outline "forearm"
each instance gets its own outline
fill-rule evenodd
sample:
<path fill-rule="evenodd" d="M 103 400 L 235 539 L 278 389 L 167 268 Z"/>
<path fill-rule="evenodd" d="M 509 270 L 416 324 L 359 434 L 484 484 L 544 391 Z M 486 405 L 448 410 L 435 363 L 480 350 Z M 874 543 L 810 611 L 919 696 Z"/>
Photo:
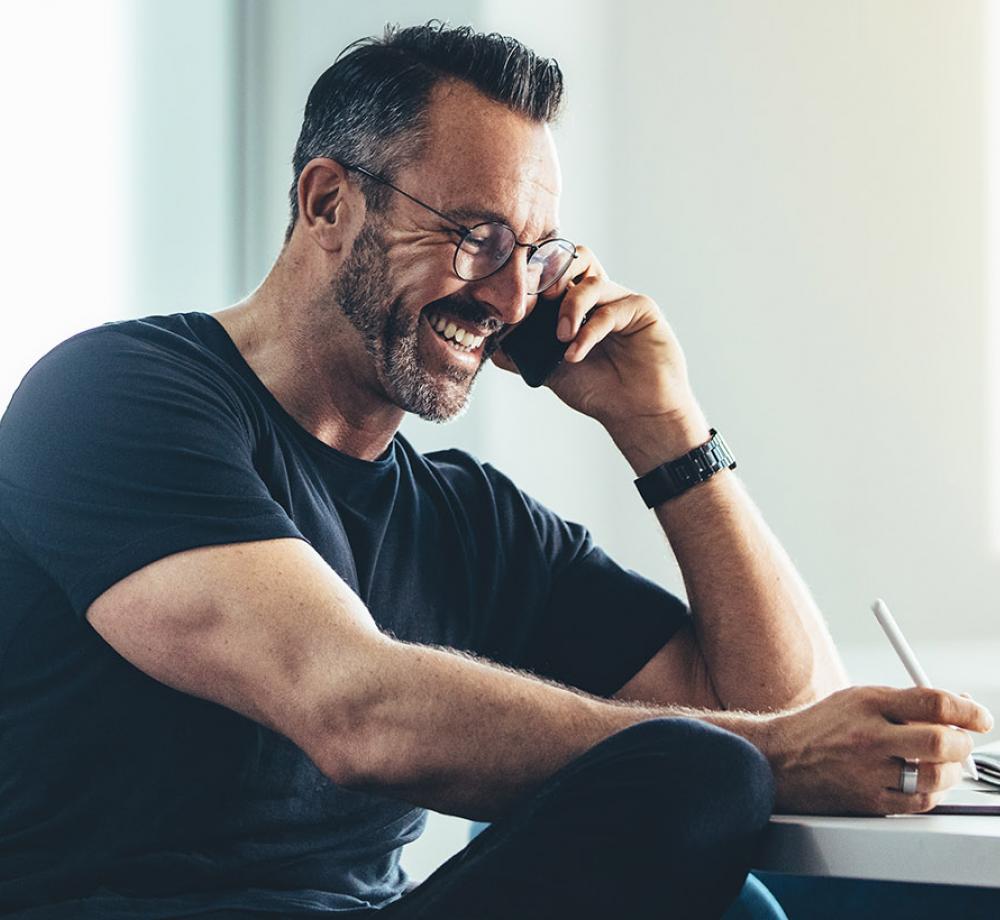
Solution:
<path fill-rule="evenodd" d="M 606 701 L 454 652 L 384 640 L 379 647 L 370 672 L 373 677 L 357 700 L 349 729 L 339 714 L 325 726 L 325 744 L 337 749 L 335 759 L 342 765 L 345 742 L 352 747 L 351 770 L 336 777 L 342 784 L 396 796 L 439 811 L 490 821 L 503 815 L 513 802 L 536 789 L 551 775 L 603 739 L 635 723 L 656 717 L 686 715 L 713 722 L 760 744 L 764 721 L 753 715 L 631 705 Z M 310 752 L 323 768 L 322 743 Z"/>
<path fill-rule="evenodd" d="M 847 684 L 846 675 L 822 617 L 796 569 L 767 526 L 734 473 L 724 471 L 678 497 L 662 504 L 655 509 L 682 571 L 699 642 L 716 694 L 726 707 L 759 710 L 782 709 L 815 699 Z M 695 409 L 673 419 L 631 424 L 627 431 L 610 432 L 638 476 L 706 441 L 710 433 L 702 415 Z"/>

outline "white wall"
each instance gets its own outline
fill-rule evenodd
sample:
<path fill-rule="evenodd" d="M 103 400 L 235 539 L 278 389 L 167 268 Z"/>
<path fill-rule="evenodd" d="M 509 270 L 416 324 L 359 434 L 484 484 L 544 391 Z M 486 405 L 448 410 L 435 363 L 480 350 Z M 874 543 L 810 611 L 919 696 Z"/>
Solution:
<path fill-rule="evenodd" d="M 566 200 L 602 198 L 614 232 L 603 258 L 624 281 L 656 297 L 685 345 L 697 394 L 741 458 L 741 473 L 816 592 L 838 637 L 853 643 L 876 639 L 865 606 L 878 593 L 892 600 L 917 641 L 948 635 L 1000 638 L 1000 625 L 992 615 L 1000 571 L 987 543 L 986 382 L 983 213 L 983 66 L 980 4 L 933 2 L 753 2 L 618 3 L 615 23 L 599 25 L 604 54 L 594 58 L 610 79 L 611 107 L 589 106 L 588 96 L 574 93 L 572 118 L 585 122 L 608 167 L 602 184 L 566 185 Z M 586 476 L 595 488 L 616 494 L 587 519 L 619 556 L 667 581 L 675 578 L 658 542 L 647 537 L 629 487 Z M 505 4 L 505 27 L 517 32 L 527 4 Z M 589 464 L 570 447 L 552 460 L 559 469 Z M 588 145 L 564 145 L 564 161 L 588 156 Z M 554 18 L 567 17 L 571 4 L 548 4 Z M 567 36 L 553 34 L 537 44 L 548 51 Z"/>
<path fill-rule="evenodd" d="M 562 221 L 570 234 L 592 246 L 618 279 L 655 297 L 682 338 L 700 400 L 739 455 L 743 477 L 817 594 L 839 639 L 849 643 L 878 642 L 865 606 L 878 593 L 892 601 L 917 643 L 947 636 L 1000 639 L 991 611 L 999 570 L 989 544 L 989 364 L 986 311 L 983 3 L 938 0 L 690 2 L 567 2 L 332 3 L 321 0 L 141 6 L 159 24 L 141 69 L 146 102 L 137 112 L 143 195 L 137 312 L 219 305 L 255 286 L 272 262 L 284 230 L 291 155 L 306 94 L 316 76 L 351 38 L 379 31 L 385 20 L 420 21 L 435 15 L 511 32 L 561 62 L 567 75 L 568 109 L 558 129 L 565 181 Z M 494 368 L 484 372 L 468 415 L 446 427 L 408 421 L 404 430 L 425 448 L 457 443 L 509 470 L 524 486 L 567 516 L 585 521 L 618 558 L 680 591 L 680 581 L 656 526 L 633 492 L 630 472 L 597 426 Z"/>

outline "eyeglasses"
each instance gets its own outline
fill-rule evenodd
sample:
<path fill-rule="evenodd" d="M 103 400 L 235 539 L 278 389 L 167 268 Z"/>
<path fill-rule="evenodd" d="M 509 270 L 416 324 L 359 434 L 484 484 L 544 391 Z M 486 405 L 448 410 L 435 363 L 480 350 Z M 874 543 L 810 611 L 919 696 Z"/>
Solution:
<path fill-rule="evenodd" d="M 451 224 L 460 235 L 453 262 L 454 272 L 464 281 L 477 281 L 487 278 L 503 269 L 518 246 L 527 249 L 528 293 L 532 295 L 541 294 L 557 282 L 577 257 L 576 246 L 568 240 L 555 238 L 535 243 L 523 243 L 518 241 L 513 230 L 505 224 L 494 221 L 487 221 L 468 227 L 397 187 L 384 178 L 362 167 L 343 163 L 344 168 L 358 172 L 372 180 L 390 188 Z"/>

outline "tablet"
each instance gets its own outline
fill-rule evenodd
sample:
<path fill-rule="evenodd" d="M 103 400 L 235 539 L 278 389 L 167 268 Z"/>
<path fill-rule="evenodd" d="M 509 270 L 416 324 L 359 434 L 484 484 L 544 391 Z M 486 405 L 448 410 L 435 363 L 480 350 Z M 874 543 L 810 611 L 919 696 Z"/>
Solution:
<path fill-rule="evenodd" d="M 947 791 L 940 802 L 929 814 L 981 814 L 1000 815 L 1000 787 L 992 784 L 965 777 L 960 784 Z"/>

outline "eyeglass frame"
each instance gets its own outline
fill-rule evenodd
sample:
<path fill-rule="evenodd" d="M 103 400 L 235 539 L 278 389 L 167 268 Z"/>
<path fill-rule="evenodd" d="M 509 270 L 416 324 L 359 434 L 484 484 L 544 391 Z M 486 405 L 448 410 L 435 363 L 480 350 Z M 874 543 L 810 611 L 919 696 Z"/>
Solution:
<path fill-rule="evenodd" d="M 559 237 L 554 237 L 534 243 L 523 243 L 518 240 L 512 228 L 500 221 L 490 220 L 469 227 L 445 213 L 429 205 L 407 192 L 399 188 L 383 177 L 360 166 L 339 161 L 343 168 L 360 173 L 370 179 L 388 187 L 449 223 L 461 233 L 453 259 L 453 271 L 460 280 L 472 283 L 488 278 L 505 268 L 519 247 L 528 249 L 527 261 L 529 261 L 540 248 L 548 243 L 557 241 L 568 243 L 572 248 L 571 258 L 557 276 L 539 291 L 530 292 L 529 296 L 536 296 L 551 288 L 563 277 L 573 261 L 579 258 L 576 245 L 572 241 Z M 475 279 L 464 278 L 458 271 L 457 263 L 462 246 L 473 231 L 488 224 L 496 224 L 509 230 L 513 239 L 513 245 L 510 252 L 501 264 L 487 274 Z"/>

